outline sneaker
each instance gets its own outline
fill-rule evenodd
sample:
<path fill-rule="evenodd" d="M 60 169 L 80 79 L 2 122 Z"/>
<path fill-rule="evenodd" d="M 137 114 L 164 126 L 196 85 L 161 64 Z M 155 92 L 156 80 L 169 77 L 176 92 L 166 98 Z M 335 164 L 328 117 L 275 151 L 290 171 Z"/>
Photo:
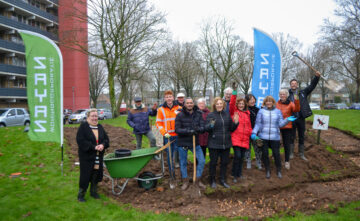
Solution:
<path fill-rule="evenodd" d="M 176 162 L 175 164 L 175 168 L 179 168 L 179 166 L 180 168 L 179 163 Z"/>
<path fill-rule="evenodd" d="M 237 183 L 237 178 L 235 176 L 233 179 L 233 183 Z"/>
<path fill-rule="evenodd" d="M 285 167 L 288 171 L 290 168 L 290 163 L 289 162 L 285 162 Z"/>

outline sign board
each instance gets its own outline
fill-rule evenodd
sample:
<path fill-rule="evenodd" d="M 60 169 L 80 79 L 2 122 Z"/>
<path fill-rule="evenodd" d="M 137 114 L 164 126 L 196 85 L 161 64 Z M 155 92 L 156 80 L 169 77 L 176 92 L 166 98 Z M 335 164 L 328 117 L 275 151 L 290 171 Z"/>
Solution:
<path fill-rule="evenodd" d="M 320 130 L 328 130 L 329 116 L 327 115 L 314 115 L 313 128 L 313 129 Z"/>

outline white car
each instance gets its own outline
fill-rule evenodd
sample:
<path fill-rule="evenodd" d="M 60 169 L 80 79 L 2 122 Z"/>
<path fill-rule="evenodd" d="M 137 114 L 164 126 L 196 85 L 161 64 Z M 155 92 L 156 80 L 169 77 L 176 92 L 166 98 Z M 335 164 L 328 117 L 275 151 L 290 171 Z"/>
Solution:
<path fill-rule="evenodd" d="M 28 112 L 23 108 L 0 108 L 0 127 L 15 126 L 21 126 L 23 125 L 28 126 L 30 123 L 30 118 Z"/>
<path fill-rule="evenodd" d="M 70 115 L 68 119 L 69 124 L 78 123 L 82 123 L 80 122 L 86 121 L 86 114 L 88 110 L 86 109 L 80 109 Z"/>
<path fill-rule="evenodd" d="M 320 110 L 320 105 L 316 103 L 309 103 L 309 105 L 312 111 L 313 110 Z"/>

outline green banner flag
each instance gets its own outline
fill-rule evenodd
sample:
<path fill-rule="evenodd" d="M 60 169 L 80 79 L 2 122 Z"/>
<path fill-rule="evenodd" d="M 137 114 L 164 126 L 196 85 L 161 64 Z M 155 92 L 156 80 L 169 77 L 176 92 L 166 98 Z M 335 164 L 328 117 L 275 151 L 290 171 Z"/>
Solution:
<path fill-rule="evenodd" d="M 26 60 L 27 84 L 27 90 L 28 106 L 30 114 L 30 121 L 29 138 L 34 141 L 48 141 L 57 142 L 63 145 L 63 78 L 62 55 L 57 45 L 50 39 L 40 34 L 28 31 L 18 30 L 23 40 L 25 46 Z"/>

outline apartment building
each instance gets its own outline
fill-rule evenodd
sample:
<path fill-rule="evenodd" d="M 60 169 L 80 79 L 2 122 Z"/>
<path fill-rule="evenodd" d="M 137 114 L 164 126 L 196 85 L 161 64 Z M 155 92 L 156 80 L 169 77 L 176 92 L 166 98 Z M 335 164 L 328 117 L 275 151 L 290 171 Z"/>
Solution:
<path fill-rule="evenodd" d="M 74 23 L 70 17 L 65 18 L 64 14 L 74 6 L 72 0 L 0 0 L 0 107 L 27 107 L 25 48 L 21 38 L 16 30 L 21 29 L 39 33 L 49 38 L 59 45 L 61 41 L 59 37 L 61 32 L 70 26 L 66 25 Z M 88 85 L 88 70 L 87 55 L 83 54 L 79 54 L 76 50 L 68 49 L 64 49 L 64 46 L 60 46 L 64 60 L 64 89 L 79 88 L 84 91 L 76 91 L 81 98 L 77 105 L 75 105 L 74 93 L 67 93 L 64 97 L 64 108 L 84 108 L 89 106 L 88 87 L 83 88 L 82 85 Z M 87 36 L 87 28 L 81 35 Z M 86 4 L 79 10 L 86 10 Z M 74 59 L 81 62 L 74 63 Z M 76 69 L 76 75 L 72 70 Z M 75 80 L 80 78 L 82 81 Z M 87 23 L 82 25 L 86 27 Z M 82 101 L 84 98 L 87 102 Z"/>

